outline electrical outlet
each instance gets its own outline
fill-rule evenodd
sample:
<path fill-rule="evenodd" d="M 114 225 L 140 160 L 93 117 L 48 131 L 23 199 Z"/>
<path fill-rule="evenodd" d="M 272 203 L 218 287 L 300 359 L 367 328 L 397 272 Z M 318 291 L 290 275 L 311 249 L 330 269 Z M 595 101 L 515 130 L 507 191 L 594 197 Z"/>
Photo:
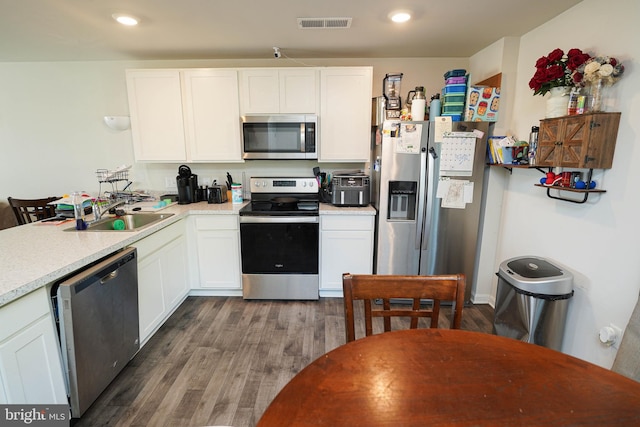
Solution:
<path fill-rule="evenodd" d="M 204 186 L 209 187 L 211 184 L 211 178 L 206 177 L 202 179 L 202 181 L 201 185 Z"/>
<path fill-rule="evenodd" d="M 177 184 L 176 183 L 175 178 L 167 177 L 165 177 L 165 188 L 168 189 L 173 189 L 177 188 Z"/>
<path fill-rule="evenodd" d="M 616 339 L 612 344 L 611 346 L 616 349 L 618 349 L 620 342 L 622 339 L 623 332 L 622 329 L 617 326 L 613 324 L 608 325 L 615 331 L 616 335 Z"/>

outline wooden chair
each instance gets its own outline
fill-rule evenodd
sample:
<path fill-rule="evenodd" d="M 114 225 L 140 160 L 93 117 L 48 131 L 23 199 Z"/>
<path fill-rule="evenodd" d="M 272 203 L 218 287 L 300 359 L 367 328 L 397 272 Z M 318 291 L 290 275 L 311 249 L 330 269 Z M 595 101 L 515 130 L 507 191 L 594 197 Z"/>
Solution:
<path fill-rule="evenodd" d="M 56 215 L 55 210 L 55 206 L 47 203 L 59 199 L 59 197 L 51 197 L 40 199 L 16 199 L 8 196 L 7 200 L 13 211 L 17 221 L 18 225 L 21 225 L 52 217 Z"/>
<path fill-rule="evenodd" d="M 343 277 L 346 336 L 347 342 L 355 340 L 355 327 L 354 300 L 364 300 L 365 333 L 367 337 L 373 334 L 372 318 L 377 317 L 382 317 L 384 322 L 384 331 L 388 333 L 391 329 L 391 317 L 406 317 L 411 318 L 410 329 L 417 329 L 419 317 L 431 318 L 430 327 L 437 328 L 441 301 L 454 301 L 451 329 L 460 329 L 464 300 L 466 279 L 464 274 L 450 275 L 419 276 L 403 275 L 352 275 L 346 272 Z M 394 304 L 393 310 L 389 299 L 412 299 L 412 305 Z M 421 299 L 434 301 L 430 307 L 420 303 Z M 382 308 L 374 307 L 376 300 L 381 300 Z"/>

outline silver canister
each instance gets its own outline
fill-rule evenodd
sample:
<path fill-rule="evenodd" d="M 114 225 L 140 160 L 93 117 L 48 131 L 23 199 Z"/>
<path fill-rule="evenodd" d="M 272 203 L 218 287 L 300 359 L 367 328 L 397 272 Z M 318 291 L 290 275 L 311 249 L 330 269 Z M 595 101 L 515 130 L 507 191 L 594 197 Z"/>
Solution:
<path fill-rule="evenodd" d="M 536 155 L 538 143 L 539 126 L 534 126 L 531 128 L 531 132 L 529 136 L 528 156 L 529 164 L 534 166 L 536 163 Z"/>

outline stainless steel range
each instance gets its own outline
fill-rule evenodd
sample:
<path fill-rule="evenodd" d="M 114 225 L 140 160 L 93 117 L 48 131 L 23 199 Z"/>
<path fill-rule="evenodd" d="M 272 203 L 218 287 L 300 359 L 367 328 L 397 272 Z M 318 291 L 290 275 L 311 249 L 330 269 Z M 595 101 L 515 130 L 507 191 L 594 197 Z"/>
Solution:
<path fill-rule="evenodd" d="M 251 202 L 240 210 L 240 228 L 241 242 L 243 298 L 248 299 L 271 299 L 316 300 L 319 296 L 319 197 L 316 177 L 252 177 L 250 181 Z"/>

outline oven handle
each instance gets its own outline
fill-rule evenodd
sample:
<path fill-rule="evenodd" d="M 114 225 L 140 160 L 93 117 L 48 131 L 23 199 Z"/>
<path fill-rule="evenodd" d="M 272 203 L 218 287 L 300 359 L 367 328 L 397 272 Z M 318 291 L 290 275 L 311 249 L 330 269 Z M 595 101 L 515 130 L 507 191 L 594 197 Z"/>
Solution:
<path fill-rule="evenodd" d="M 319 223 L 319 216 L 240 216 L 240 223 Z"/>

